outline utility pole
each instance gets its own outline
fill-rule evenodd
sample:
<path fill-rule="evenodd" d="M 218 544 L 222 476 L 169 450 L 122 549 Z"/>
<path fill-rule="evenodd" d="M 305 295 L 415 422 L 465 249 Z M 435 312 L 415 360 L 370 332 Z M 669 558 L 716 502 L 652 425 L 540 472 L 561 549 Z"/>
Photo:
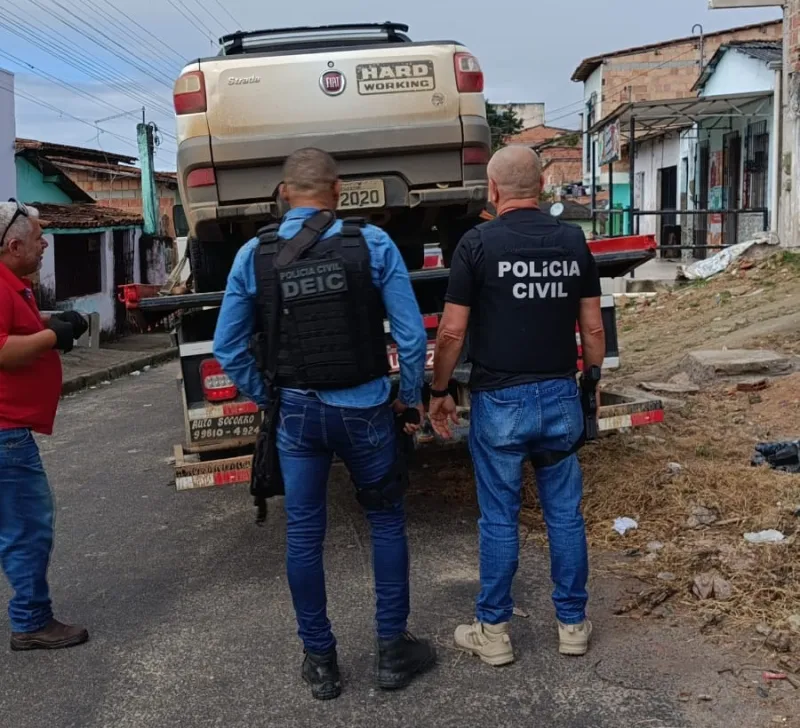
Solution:
<path fill-rule="evenodd" d="M 141 169 L 141 186 L 144 224 L 143 229 L 144 234 L 154 236 L 159 233 L 159 211 L 158 196 L 154 173 L 154 124 L 144 122 L 137 125 L 137 137 Z"/>

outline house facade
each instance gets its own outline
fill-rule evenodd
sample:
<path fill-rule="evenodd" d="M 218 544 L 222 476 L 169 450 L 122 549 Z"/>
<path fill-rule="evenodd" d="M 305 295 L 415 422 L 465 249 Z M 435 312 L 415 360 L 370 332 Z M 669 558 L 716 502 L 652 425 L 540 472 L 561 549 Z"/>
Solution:
<path fill-rule="evenodd" d="M 129 211 L 141 216 L 143 211 L 141 169 L 133 165 L 137 158 L 97 150 L 26 139 L 16 139 L 17 182 L 21 189 L 20 194 L 28 199 L 41 199 L 41 191 L 37 186 L 41 175 L 56 182 L 55 187 L 77 187 L 82 191 L 86 200 L 96 202 L 98 206 L 105 206 Z M 159 201 L 159 236 L 176 238 L 174 207 L 180 203 L 175 173 L 156 172 L 155 177 Z M 74 195 L 71 191 L 68 195 L 74 199 Z"/>
<path fill-rule="evenodd" d="M 540 155 L 543 165 L 543 190 L 548 198 L 559 200 L 566 198 L 585 198 L 581 161 L 582 157 L 579 132 L 562 128 L 539 125 L 525 130 L 508 138 L 505 143 L 529 146 Z"/>
<path fill-rule="evenodd" d="M 649 45 L 626 49 L 584 59 L 573 74 L 572 81 L 583 83 L 583 165 L 584 183 L 589 185 L 594 160 L 596 167 L 596 182 L 606 192 L 610 181 L 613 186 L 612 195 L 616 200 L 627 199 L 631 193 L 627 162 L 624 158 L 614 165 L 613 179 L 609 178 L 609 167 L 600 165 L 597 150 L 586 132 L 598 123 L 612 114 L 623 104 L 690 97 L 695 96 L 694 85 L 706 64 L 724 44 L 739 41 L 780 41 L 783 32 L 781 20 L 740 27 L 703 35 L 696 35 Z"/>
<path fill-rule="evenodd" d="M 56 165 L 41 159 L 34 165 L 18 154 L 16 161 L 18 200 L 38 208 L 43 224 L 44 237 L 48 243 L 40 270 L 34 281 L 38 305 L 44 310 L 74 310 L 99 316 L 101 338 L 115 338 L 127 332 L 127 312 L 117 297 L 118 286 L 135 283 L 164 284 L 176 261 L 176 248 L 171 238 L 144 235 L 142 213 L 129 209 L 118 209 L 96 201 Z"/>

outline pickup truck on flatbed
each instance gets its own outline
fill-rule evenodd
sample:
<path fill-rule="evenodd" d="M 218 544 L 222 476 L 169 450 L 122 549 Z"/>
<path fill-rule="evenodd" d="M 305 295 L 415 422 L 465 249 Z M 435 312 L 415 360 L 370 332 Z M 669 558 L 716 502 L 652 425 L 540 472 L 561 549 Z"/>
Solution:
<path fill-rule="evenodd" d="M 384 228 L 398 245 L 410 270 L 422 269 L 425 244 L 439 243 L 448 258 L 464 231 L 475 224 L 488 196 L 486 169 L 492 140 L 485 113 L 484 78 L 478 61 L 463 44 L 452 40 L 415 42 L 409 38 L 407 25 L 385 23 L 278 29 L 234 33 L 222 38 L 220 55 L 188 63 L 175 83 L 174 100 L 177 124 L 179 189 L 190 230 L 189 247 L 195 292 L 221 290 L 237 248 L 263 226 L 282 216 L 284 209 L 278 194 L 283 160 L 298 148 L 314 146 L 331 153 L 337 160 L 343 184 L 339 208 Z"/>
<path fill-rule="evenodd" d="M 174 334 L 180 357 L 179 396 L 184 415 L 185 442 L 174 446 L 176 487 L 180 490 L 249 483 L 253 448 L 262 417 L 257 406 L 239 393 L 213 357 L 212 342 L 223 291 L 177 295 L 158 295 L 154 287 L 122 286 L 121 299 L 143 319 L 152 323 L 178 314 L 178 321 Z M 598 428 L 601 434 L 663 421 L 663 407 L 659 400 L 643 395 L 617 391 L 611 386 L 601 388 L 601 406 L 598 413 Z M 440 314 L 443 310 L 449 272 L 442 264 L 442 257 L 439 253 L 429 256 L 429 267 L 410 273 L 412 285 L 424 318 L 429 343 L 424 396 L 426 403 L 433 364 L 433 355 Z M 621 277 L 655 256 L 656 243 L 652 235 L 591 241 L 589 245 L 596 259 L 601 277 L 609 278 Z M 462 426 L 456 429 L 454 443 L 460 442 L 468 432 L 470 406 L 469 383 L 470 363 L 461 360 L 449 385 L 459 407 Z M 620 364 L 614 296 L 603 296 L 602 306 L 606 337 L 605 370 L 617 369 Z M 393 379 L 397 380 L 398 366 L 396 350 L 387 321 L 385 325 L 387 352 Z M 415 438 L 416 446 L 442 445 L 427 422 Z"/>

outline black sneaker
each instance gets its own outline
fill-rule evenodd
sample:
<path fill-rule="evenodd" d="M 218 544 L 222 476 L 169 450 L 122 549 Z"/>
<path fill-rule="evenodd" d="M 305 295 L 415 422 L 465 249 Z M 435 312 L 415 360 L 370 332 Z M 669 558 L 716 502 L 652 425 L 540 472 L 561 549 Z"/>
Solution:
<path fill-rule="evenodd" d="M 436 651 L 429 641 L 416 639 L 411 633 L 407 632 L 394 640 L 378 640 L 379 654 L 377 681 L 379 688 L 386 690 L 395 690 L 405 688 L 417 676 L 432 668 L 436 661 Z"/>
<path fill-rule="evenodd" d="M 336 650 L 335 649 L 323 655 L 318 655 L 306 652 L 302 668 L 302 676 L 304 681 L 310 685 L 313 698 L 320 700 L 333 700 L 341 695 L 341 682 Z"/>

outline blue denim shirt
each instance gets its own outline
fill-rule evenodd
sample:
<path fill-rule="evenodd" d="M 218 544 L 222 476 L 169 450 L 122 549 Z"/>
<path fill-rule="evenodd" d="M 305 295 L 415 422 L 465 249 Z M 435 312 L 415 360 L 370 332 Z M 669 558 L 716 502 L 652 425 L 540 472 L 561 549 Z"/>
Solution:
<path fill-rule="evenodd" d="M 401 380 L 399 398 L 405 404 L 412 406 L 420 403 L 427 344 L 427 338 L 422 318 L 402 256 L 391 238 L 380 228 L 370 225 L 362 230 L 371 255 L 371 270 L 373 283 L 380 290 L 390 324 L 391 334 L 397 345 Z M 213 342 L 214 355 L 226 373 L 242 393 L 264 408 L 267 403 L 266 387 L 249 348 L 249 342 L 255 330 L 257 318 L 257 300 L 254 256 L 259 243 L 253 238 L 239 250 L 230 272 Z M 368 408 L 380 405 L 388 399 L 391 386 L 387 376 L 350 389 L 317 391 L 319 399 L 330 406 L 353 408 Z M 298 233 L 304 221 L 318 211 L 311 208 L 295 208 L 286 215 L 278 233 L 286 240 Z M 336 220 L 324 237 L 332 236 L 340 231 L 342 223 Z"/>

